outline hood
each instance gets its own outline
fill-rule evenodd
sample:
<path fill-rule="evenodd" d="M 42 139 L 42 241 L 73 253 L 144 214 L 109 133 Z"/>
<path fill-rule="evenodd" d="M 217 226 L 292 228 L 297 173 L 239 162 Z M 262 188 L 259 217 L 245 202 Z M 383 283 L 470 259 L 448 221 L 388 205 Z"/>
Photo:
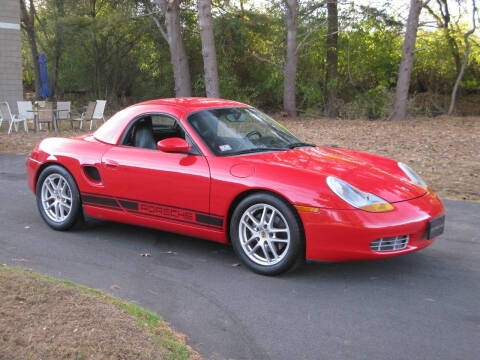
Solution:
<path fill-rule="evenodd" d="M 315 183 L 321 183 L 326 187 L 326 176 L 333 176 L 343 180 L 363 191 L 372 193 L 392 203 L 412 199 L 424 195 L 426 190 L 410 181 L 403 174 L 394 160 L 387 159 L 357 152 L 327 147 L 314 147 L 309 148 L 302 148 L 286 151 L 263 153 L 238 157 L 243 164 L 248 163 L 258 169 L 267 169 L 273 166 L 279 168 L 278 170 L 288 172 L 302 172 L 301 176 L 310 176 Z"/>

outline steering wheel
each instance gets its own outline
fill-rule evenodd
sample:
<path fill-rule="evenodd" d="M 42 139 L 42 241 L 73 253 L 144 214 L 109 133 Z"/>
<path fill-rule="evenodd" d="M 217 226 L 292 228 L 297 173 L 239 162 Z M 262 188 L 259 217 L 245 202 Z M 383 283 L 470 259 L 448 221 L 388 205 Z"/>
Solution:
<path fill-rule="evenodd" d="M 253 135 L 257 135 L 259 139 L 260 137 L 261 139 L 262 135 L 259 131 L 255 130 L 251 131 L 245 135 L 245 138 L 250 139 L 250 137 L 255 136 Z"/>

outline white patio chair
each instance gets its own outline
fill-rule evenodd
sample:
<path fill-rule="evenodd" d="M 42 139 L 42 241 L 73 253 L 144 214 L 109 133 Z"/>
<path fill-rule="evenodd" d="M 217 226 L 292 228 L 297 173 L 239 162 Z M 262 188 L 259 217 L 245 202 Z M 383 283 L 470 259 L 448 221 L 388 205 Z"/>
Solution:
<path fill-rule="evenodd" d="M 104 115 L 104 113 L 106 105 L 106 100 L 96 100 L 96 104 L 95 109 L 93 114 L 92 119 L 90 126 L 90 131 L 92 128 L 93 121 L 95 121 L 95 127 L 97 127 L 96 120 L 101 120 L 104 122 L 105 122 Z"/>
<path fill-rule="evenodd" d="M 32 120 L 32 122 L 35 121 L 35 115 L 33 111 L 32 102 L 30 101 L 17 101 L 18 113 L 18 117 L 21 119 L 26 119 L 28 124 L 28 120 Z"/>
<path fill-rule="evenodd" d="M 56 112 L 57 126 L 58 124 L 58 120 L 71 120 L 71 102 L 69 101 L 57 101 L 56 106 L 57 114 Z M 73 124 L 71 121 L 72 128 L 73 130 Z"/>
<path fill-rule="evenodd" d="M 32 110 L 33 110 L 32 103 L 31 101 L 17 101 L 17 105 L 20 118 L 24 118 L 28 120 L 33 120 L 34 118 L 34 114 Z"/>
<path fill-rule="evenodd" d="M 2 114 L 2 118 L 9 121 L 9 127 L 8 134 L 10 134 L 13 126 L 15 127 L 16 132 L 18 132 L 18 123 L 23 122 L 25 132 L 28 132 L 27 119 L 25 118 L 21 118 L 20 119 L 18 115 L 12 115 L 8 102 L 1 102 L 0 105 L 0 113 Z"/>

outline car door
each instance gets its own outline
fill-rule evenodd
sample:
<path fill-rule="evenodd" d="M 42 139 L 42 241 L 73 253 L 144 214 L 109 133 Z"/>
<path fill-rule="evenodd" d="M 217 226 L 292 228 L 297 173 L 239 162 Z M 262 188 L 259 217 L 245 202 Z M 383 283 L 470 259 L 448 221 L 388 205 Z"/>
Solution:
<path fill-rule="evenodd" d="M 113 147 L 103 155 L 102 166 L 105 187 L 112 195 L 123 210 L 138 217 L 147 217 L 157 222 L 173 221 L 179 224 L 184 224 L 220 228 L 221 222 L 209 214 L 210 175 L 208 163 L 203 155 L 199 153 L 169 153 L 151 149 L 138 148 L 131 146 L 119 145 Z M 169 116 L 155 115 L 153 128 L 168 137 L 176 136 L 176 132 L 173 126 L 178 128 L 179 124 L 177 120 Z"/>

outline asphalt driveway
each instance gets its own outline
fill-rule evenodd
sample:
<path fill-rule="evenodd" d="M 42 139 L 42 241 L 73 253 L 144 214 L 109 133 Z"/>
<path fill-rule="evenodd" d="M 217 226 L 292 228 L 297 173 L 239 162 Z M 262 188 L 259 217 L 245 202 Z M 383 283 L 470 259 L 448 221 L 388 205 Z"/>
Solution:
<path fill-rule="evenodd" d="M 206 358 L 227 359 L 478 359 L 480 349 L 480 203 L 445 201 L 447 212 L 446 233 L 434 244 L 423 251 L 397 258 L 366 262 L 324 264 L 311 263 L 292 273 L 273 278 L 257 275 L 240 266 L 230 247 L 164 232 L 107 222 L 94 222 L 70 232 L 56 232 L 47 227 L 38 214 L 34 197 L 26 185 L 24 156 L 0 153 L 0 263 L 30 267 L 35 271 L 104 290 L 122 298 L 135 302 L 163 316 L 175 329 L 188 335 L 190 344 Z M 151 253 L 152 257 L 141 257 L 141 253 Z"/>

